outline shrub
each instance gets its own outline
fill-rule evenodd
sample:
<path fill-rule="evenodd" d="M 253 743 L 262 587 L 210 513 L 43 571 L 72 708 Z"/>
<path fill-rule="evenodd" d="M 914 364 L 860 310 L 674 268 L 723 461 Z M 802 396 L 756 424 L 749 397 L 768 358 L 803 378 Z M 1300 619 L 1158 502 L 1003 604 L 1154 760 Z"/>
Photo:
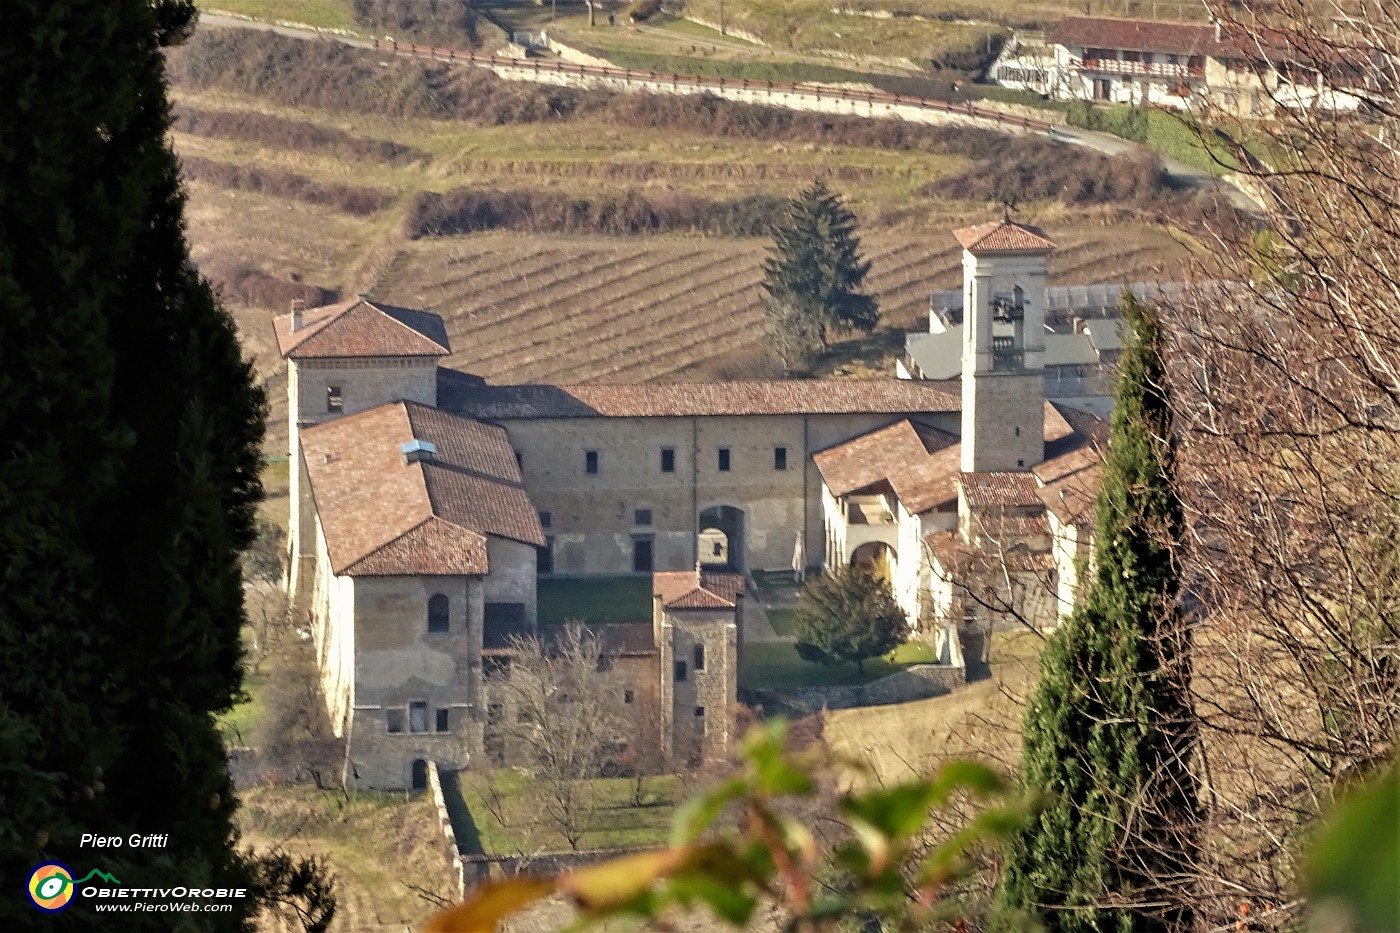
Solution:
<path fill-rule="evenodd" d="M 354 159 L 364 159 L 390 164 L 404 164 L 429 158 L 427 153 L 413 147 L 386 140 L 357 137 L 340 130 L 257 112 L 208 110 L 181 104 L 172 108 L 175 129 L 180 132 L 208 138 L 223 138 L 253 142 L 271 148 L 286 148 L 330 153 Z"/>
<path fill-rule="evenodd" d="M 661 10 L 661 0 L 635 0 L 627 10 L 627 17 L 632 22 L 644 22 L 658 14 Z"/>
<path fill-rule="evenodd" d="M 474 13 L 468 0 L 352 0 L 352 13 L 358 23 L 376 30 L 386 30 L 400 37 L 475 49 L 481 45 Z"/>
<path fill-rule="evenodd" d="M 411 239 L 503 229 L 537 232 L 630 235 L 670 232 L 693 232 L 733 236 L 760 236 L 781 214 L 787 202 L 782 198 L 760 195 L 717 201 L 676 193 L 652 198 L 630 189 L 619 194 L 587 198 L 546 191 L 478 189 L 456 189 L 445 193 L 421 192 L 412 199 L 404 223 L 404 233 Z"/>
<path fill-rule="evenodd" d="M 300 174 L 270 169 L 256 169 L 185 155 L 181 160 L 182 174 L 186 179 L 205 182 L 221 187 L 284 197 L 327 206 L 357 216 L 367 216 L 384 208 L 392 199 L 392 193 L 378 189 L 321 183 Z"/>
<path fill-rule="evenodd" d="M 337 302 L 340 296 L 335 290 L 291 280 L 277 278 L 244 263 L 217 259 L 200 264 L 199 270 L 214 286 L 225 301 L 275 309 L 279 311 L 286 310 L 295 299 L 305 301 L 308 307 L 316 307 Z"/>

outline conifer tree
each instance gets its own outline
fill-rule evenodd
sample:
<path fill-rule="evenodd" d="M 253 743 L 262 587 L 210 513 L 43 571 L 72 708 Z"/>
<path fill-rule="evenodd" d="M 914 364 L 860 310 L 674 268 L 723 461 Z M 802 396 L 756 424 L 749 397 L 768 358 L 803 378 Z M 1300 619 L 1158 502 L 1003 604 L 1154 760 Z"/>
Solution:
<path fill-rule="evenodd" d="M 1041 660 L 1041 676 L 1026 714 L 1021 774 L 1028 789 L 1045 794 L 1047 806 L 1009 845 L 999 895 L 1005 914 L 1035 915 L 1049 931 L 1127 931 L 1191 929 L 1193 917 L 1182 887 L 1194 861 L 1199 813 L 1193 765 L 1197 736 L 1186 692 L 1190 669 L 1190 638 L 1179 607 L 1179 578 L 1174 549 L 1183 532 L 1182 506 L 1173 486 L 1174 443 L 1156 315 L 1125 296 L 1125 313 L 1135 339 L 1124 355 L 1098 504 L 1093 568 L 1088 592 L 1069 620 L 1050 639 Z"/>
<path fill-rule="evenodd" d="M 763 286 L 769 331 L 797 362 L 806 363 L 815 350 L 812 337 L 825 348 L 831 330 L 873 331 L 879 319 L 876 299 L 860 291 L 871 264 L 861 258 L 855 218 L 839 197 L 818 179 L 791 201 L 786 219 L 774 229 L 773 253 L 765 260 Z"/>
<path fill-rule="evenodd" d="M 256 876 L 237 849 L 232 817 L 236 802 L 213 715 L 228 709 L 241 691 L 242 586 L 238 555 L 252 540 L 264 406 L 232 324 L 188 259 L 177 164 L 165 138 L 170 121 L 160 45 L 182 39 L 194 24 L 191 0 L 6 0 L 0 14 L 0 127 L 0 338 L 0 812 L 0 873 L 17 886 L 36 864 L 57 859 L 76 870 L 100 867 L 129 886 L 265 887 L 285 874 L 261 865 Z M 200 915 L 188 929 L 242 930 L 257 903 L 243 898 L 227 913 Z M 111 919 L 81 903 L 54 918 L 54 929 L 112 929 Z M 161 836 L 159 847 L 80 848 L 80 834 Z M 0 929 L 28 929 L 37 915 L 19 895 L 0 899 Z M 171 914 L 123 914 L 122 930 L 171 930 Z"/>

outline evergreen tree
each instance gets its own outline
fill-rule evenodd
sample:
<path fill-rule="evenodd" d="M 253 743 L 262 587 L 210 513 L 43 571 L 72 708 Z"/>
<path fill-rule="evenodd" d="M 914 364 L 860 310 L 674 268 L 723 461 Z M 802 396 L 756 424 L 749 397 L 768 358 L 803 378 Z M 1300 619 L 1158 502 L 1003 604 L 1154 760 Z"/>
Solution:
<path fill-rule="evenodd" d="M 765 303 L 770 332 L 778 338 L 788 337 L 794 359 L 805 363 L 815 350 L 812 336 L 825 348 L 830 331 L 846 329 L 870 333 L 879 321 L 876 300 L 860 291 L 871 264 L 861 258 L 855 216 L 847 209 L 838 195 L 829 191 L 823 181 L 817 180 L 791 201 L 786 219 L 774 229 L 774 250 L 765 261 L 762 287 L 767 296 Z"/>
<path fill-rule="evenodd" d="M 252 541 L 265 402 L 237 343 L 234 327 L 188 259 L 177 165 L 165 139 L 170 122 L 160 46 L 187 36 L 195 18 L 191 0 L 7 0 L 0 10 L 0 124 L 8 129 L 0 146 L 0 472 L 0 853 L 0 874 L 17 884 L 38 863 L 57 859 L 77 871 L 101 867 L 128 886 L 255 887 L 261 895 L 290 874 L 269 863 L 255 874 L 237 849 L 232 817 L 236 803 L 213 715 L 228 709 L 240 693 L 243 610 L 239 555 Z M 122 930 L 243 930 L 256 903 L 245 898 L 230 912 L 193 915 L 181 927 L 167 914 L 123 914 Z M 81 834 L 164 836 L 163 847 L 79 848 Z M 53 929 L 112 929 L 88 904 L 53 916 Z M 36 915 L 23 898 L 2 898 L 0 929 L 29 929 Z"/>
<path fill-rule="evenodd" d="M 1193 918 L 1181 891 L 1194 859 L 1199 812 L 1192 758 L 1198 740 L 1186 691 L 1190 670 L 1189 634 L 1179 608 L 1179 580 L 1174 549 L 1183 534 L 1182 508 L 1172 483 L 1175 454 L 1156 315 L 1125 296 L 1125 313 L 1135 338 L 1124 355 L 1098 504 L 1091 583 L 1082 603 L 1050 640 L 1041 659 L 1041 676 L 1026 714 L 1021 772 L 1028 789 L 1046 794 L 1046 808 L 1010 843 L 998 898 L 1004 911 L 1034 914 L 1050 931 L 1190 930 Z"/>
<path fill-rule="evenodd" d="M 806 583 L 794 614 L 794 630 L 797 651 L 804 660 L 831 665 L 853 660 L 862 672 L 864 660 L 886 654 L 905 641 L 908 633 L 908 618 L 893 597 L 888 583 L 861 566 L 849 565 L 832 573 L 815 576 Z"/>

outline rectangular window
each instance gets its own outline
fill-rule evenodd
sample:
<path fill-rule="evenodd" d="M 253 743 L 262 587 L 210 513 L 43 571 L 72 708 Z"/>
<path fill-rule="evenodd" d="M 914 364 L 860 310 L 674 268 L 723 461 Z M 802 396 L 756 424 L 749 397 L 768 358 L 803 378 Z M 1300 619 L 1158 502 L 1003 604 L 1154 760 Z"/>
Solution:
<path fill-rule="evenodd" d="M 685 661 L 679 660 L 674 662 L 674 681 L 679 682 L 687 681 L 687 665 Z"/>
<path fill-rule="evenodd" d="M 488 705 L 487 718 L 487 722 L 491 724 L 499 723 L 503 717 L 503 704 L 499 703 L 492 703 Z"/>
<path fill-rule="evenodd" d="M 632 704 L 634 701 L 634 691 L 629 689 L 630 690 L 624 690 L 623 695 L 623 702 L 626 704 Z"/>
<path fill-rule="evenodd" d="M 428 733 L 428 705 L 426 701 L 416 700 L 409 703 L 409 731 L 413 733 Z"/>
<path fill-rule="evenodd" d="M 585 472 L 588 474 L 597 474 L 599 471 L 599 455 L 597 451 L 593 450 L 585 451 Z"/>
<path fill-rule="evenodd" d="M 731 459 L 731 453 L 730 448 L 718 448 L 717 453 L 717 469 L 721 472 L 726 472 L 730 471 Z"/>
<path fill-rule="evenodd" d="M 653 519 L 652 509 L 638 509 L 634 511 L 634 524 L 638 526 L 651 526 Z"/>
<path fill-rule="evenodd" d="M 540 511 L 538 514 L 539 522 L 542 528 L 548 529 L 552 527 L 552 514 L 547 511 Z"/>
<path fill-rule="evenodd" d="M 553 551 L 553 538 L 548 536 L 545 539 L 545 546 L 536 549 L 537 563 L 537 574 L 544 575 L 548 575 L 553 573 L 554 558 Z"/>
<path fill-rule="evenodd" d="M 786 471 L 788 468 L 788 451 L 786 447 L 776 447 L 774 450 L 774 469 L 777 471 Z"/>
<path fill-rule="evenodd" d="M 660 468 L 662 473 L 671 473 L 675 472 L 675 450 L 672 448 L 662 448 L 660 452 Z"/>
<path fill-rule="evenodd" d="M 523 453 L 519 450 L 515 450 L 514 454 L 517 465 L 517 467 L 523 469 Z"/>
<path fill-rule="evenodd" d="M 449 731 L 449 710 L 445 708 L 440 708 L 435 710 L 435 731 L 439 733 L 445 733 Z"/>
<path fill-rule="evenodd" d="M 343 409 L 343 401 L 342 390 L 340 386 L 327 386 L 327 394 L 326 409 L 328 413 L 340 413 Z"/>
<path fill-rule="evenodd" d="M 401 709 L 386 709 L 386 720 L 387 732 L 391 734 L 398 734 L 404 732 L 404 711 Z"/>
<path fill-rule="evenodd" d="M 693 656 L 694 662 L 694 668 L 697 672 L 705 670 L 705 647 L 702 643 L 694 646 Z"/>

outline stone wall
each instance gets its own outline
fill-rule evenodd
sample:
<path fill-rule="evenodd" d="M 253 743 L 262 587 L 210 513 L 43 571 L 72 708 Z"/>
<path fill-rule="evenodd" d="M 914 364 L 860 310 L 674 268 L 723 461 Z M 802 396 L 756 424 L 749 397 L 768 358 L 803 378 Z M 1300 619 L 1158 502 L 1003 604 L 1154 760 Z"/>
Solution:
<path fill-rule="evenodd" d="M 766 706 L 782 707 L 794 713 L 813 712 L 825 709 L 844 709 L 867 706 L 891 705 L 940 696 L 966 683 L 965 667 L 939 664 L 915 665 L 867 684 L 850 686 L 813 687 L 782 691 L 748 691 L 748 700 Z"/>
<path fill-rule="evenodd" d="M 445 855 L 451 868 L 455 882 L 454 899 L 459 902 L 465 899 L 466 888 L 463 861 L 453 827 L 446 807 L 439 768 L 436 762 L 430 761 L 428 769 L 428 787 L 445 848 Z"/>

